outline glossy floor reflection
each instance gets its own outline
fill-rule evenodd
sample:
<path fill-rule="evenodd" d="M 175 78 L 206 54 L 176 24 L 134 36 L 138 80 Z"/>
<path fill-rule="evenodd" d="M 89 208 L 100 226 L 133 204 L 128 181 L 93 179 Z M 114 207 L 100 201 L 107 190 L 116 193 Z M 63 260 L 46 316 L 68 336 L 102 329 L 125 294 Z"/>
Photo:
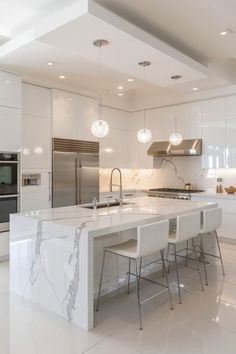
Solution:
<path fill-rule="evenodd" d="M 144 329 L 141 333 L 138 329 L 137 312 L 135 294 L 128 295 L 122 294 L 114 298 L 102 303 L 99 313 L 95 315 L 96 327 L 93 331 L 87 332 L 35 306 L 15 294 L 9 293 L 9 264 L 5 263 L 0 263 L 0 354 L 77 354 L 81 353 L 98 354 L 119 354 L 123 353 L 166 354 L 236 354 L 236 245 L 222 244 L 222 249 L 226 272 L 226 276 L 223 280 L 219 262 L 209 268 L 209 285 L 204 292 L 200 291 L 199 282 L 197 276 L 193 276 L 184 287 L 183 305 L 178 305 L 175 293 L 175 311 L 169 311 L 168 296 L 163 295 L 154 299 L 143 305 Z M 148 287 L 143 286 L 143 297 L 151 291 Z"/>

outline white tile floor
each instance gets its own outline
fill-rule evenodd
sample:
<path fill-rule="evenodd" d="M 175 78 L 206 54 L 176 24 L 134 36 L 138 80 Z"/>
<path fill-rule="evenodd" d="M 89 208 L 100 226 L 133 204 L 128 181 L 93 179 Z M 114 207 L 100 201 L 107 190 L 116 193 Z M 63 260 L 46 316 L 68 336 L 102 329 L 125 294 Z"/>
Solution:
<path fill-rule="evenodd" d="M 226 276 L 223 280 L 219 263 L 209 268 L 209 285 L 204 292 L 200 291 L 198 278 L 194 276 L 184 289 L 183 305 L 176 304 L 176 295 L 174 312 L 169 310 L 168 298 L 167 294 L 156 298 L 143 305 L 144 329 L 141 333 L 138 329 L 137 312 L 135 294 L 128 295 L 124 294 L 103 303 L 99 312 L 96 316 L 96 327 L 92 332 L 87 332 L 35 306 L 16 295 L 9 292 L 9 264 L 5 263 L 0 263 L 0 354 L 77 354 L 81 353 L 96 354 L 133 354 L 137 353 L 154 354 L 236 354 L 236 245 L 222 244 L 222 250 L 224 258 L 226 272 Z M 145 283 L 141 288 L 146 289 Z"/>

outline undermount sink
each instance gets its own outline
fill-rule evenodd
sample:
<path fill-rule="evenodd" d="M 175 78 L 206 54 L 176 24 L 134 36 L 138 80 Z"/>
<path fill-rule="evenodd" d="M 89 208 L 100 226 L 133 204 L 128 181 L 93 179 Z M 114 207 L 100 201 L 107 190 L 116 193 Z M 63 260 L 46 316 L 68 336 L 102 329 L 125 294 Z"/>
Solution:
<path fill-rule="evenodd" d="M 96 207 L 96 209 L 100 209 L 109 207 L 108 206 L 108 203 L 98 203 Z M 119 206 L 120 206 L 120 202 L 118 201 L 113 201 L 115 202 L 110 202 L 109 205 L 110 207 Z M 91 209 L 95 209 L 94 208 L 93 204 L 88 204 L 90 205 L 83 206 L 83 208 Z M 123 202 L 122 206 L 127 205 L 131 203 Z"/>

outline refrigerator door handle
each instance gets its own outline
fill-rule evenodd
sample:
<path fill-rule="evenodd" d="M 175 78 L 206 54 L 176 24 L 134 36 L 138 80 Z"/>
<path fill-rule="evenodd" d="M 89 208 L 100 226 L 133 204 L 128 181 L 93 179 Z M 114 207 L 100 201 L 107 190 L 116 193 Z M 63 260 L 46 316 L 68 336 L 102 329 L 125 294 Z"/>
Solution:
<path fill-rule="evenodd" d="M 75 197 L 76 205 L 80 204 L 79 203 L 79 198 L 78 191 L 79 193 L 78 186 L 78 158 L 75 158 L 75 193 L 76 193 Z"/>
<path fill-rule="evenodd" d="M 82 180 L 82 165 L 80 160 L 79 158 L 78 170 L 78 174 L 77 178 L 78 184 L 77 182 L 78 188 L 78 190 L 79 194 L 78 196 L 79 204 L 83 203 L 82 202 L 81 194 Z"/>

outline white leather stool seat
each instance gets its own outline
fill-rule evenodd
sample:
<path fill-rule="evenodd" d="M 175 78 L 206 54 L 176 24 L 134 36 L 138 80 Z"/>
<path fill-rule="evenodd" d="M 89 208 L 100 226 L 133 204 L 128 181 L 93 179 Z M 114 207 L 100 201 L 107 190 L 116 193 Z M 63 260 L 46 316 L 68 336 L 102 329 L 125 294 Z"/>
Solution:
<path fill-rule="evenodd" d="M 105 251 L 111 252 L 118 255 L 134 259 L 138 258 L 137 257 L 137 242 L 135 239 L 131 239 L 127 241 L 113 246 L 105 247 Z"/>

